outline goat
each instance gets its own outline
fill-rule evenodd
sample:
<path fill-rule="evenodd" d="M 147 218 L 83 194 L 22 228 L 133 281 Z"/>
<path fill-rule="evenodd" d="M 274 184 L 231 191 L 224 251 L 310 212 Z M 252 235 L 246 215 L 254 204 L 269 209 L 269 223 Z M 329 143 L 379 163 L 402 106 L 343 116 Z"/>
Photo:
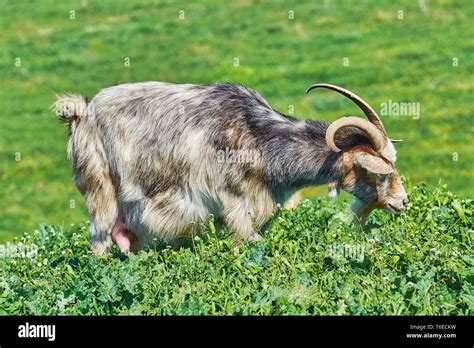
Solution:
<path fill-rule="evenodd" d="M 354 116 L 341 118 L 330 124 L 319 121 L 302 121 L 275 111 L 257 92 L 237 84 L 221 83 L 210 85 L 176 84 L 157 82 L 144 82 L 119 85 L 103 89 L 88 103 L 82 96 L 68 95 L 58 96 L 54 106 L 57 116 L 67 124 L 69 129 L 68 156 L 72 161 L 75 184 L 84 197 L 89 211 L 92 249 L 97 254 L 109 253 L 113 242 L 117 243 L 122 251 L 138 251 L 156 237 L 176 247 L 186 242 L 196 231 L 195 224 L 207 221 L 212 214 L 233 232 L 233 240 L 260 240 L 259 231 L 279 205 L 284 203 L 294 192 L 306 186 L 328 184 L 333 197 L 340 188 L 357 197 L 351 208 L 362 225 L 373 208 L 380 208 L 399 214 L 408 199 L 395 166 L 396 151 L 375 111 L 360 97 L 340 87 L 327 84 L 316 84 L 307 89 L 327 88 L 338 92 L 355 102 L 368 117 L 368 121 Z"/>

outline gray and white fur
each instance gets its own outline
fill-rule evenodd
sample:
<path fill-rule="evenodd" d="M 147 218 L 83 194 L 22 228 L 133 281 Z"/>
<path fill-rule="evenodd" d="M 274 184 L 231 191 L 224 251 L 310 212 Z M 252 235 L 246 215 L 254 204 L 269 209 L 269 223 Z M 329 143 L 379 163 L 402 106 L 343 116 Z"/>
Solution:
<path fill-rule="evenodd" d="M 155 237 L 178 247 L 195 233 L 202 233 L 195 225 L 207 221 L 211 214 L 234 232 L 235 240 L 257 240 L 261 238 L 258 232 L 277 208 L 277 204 L 282 204 L 296 191 L 306 186 L 328 184 L 334 190 L 343 188 L 357 197 L 353 212 L 363 221 L 373 208 L 381 207 L 397 213 L 402 210 L 407 197 L 394 166 L 396 152 L 391 142 L 386 140 L 385 148 L 381 150 L 364 125 L 352 124 L 340 126 L 332 136 L 333 143 L 327 139 L 328 123 L 318 121 L 302 121 L 275 111 L 258 93 L 241 85 L 226 83 L 203 85 L 146 82 L 119 85 L 103 89 L 89 103 L 81 96 L 67 95 L 59 96 L 54 106 L 58 115 L 69 127 L 68 155 L 73 164 L 74 181 L 85 199 L 90 215 L 92 248 L 97 254 L 108 253 L 112 245 L 111 232 L 118 217 L 122 216 L 124 225 L 137 236 L 131 250 L 139 250 Z M 251 160 L 222 160 L 222 154 L 229 151 L 251 153 Z"/>

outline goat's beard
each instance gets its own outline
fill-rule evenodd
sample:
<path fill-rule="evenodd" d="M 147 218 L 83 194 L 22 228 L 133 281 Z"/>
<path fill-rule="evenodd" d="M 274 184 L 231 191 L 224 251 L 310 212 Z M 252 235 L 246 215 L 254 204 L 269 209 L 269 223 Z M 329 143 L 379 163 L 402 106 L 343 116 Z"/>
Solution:
<path fill-rule="evenodd" d="M 371 204 L 366 203 L 358 199 L 356 199 L 353 203 L 351 207 L 351 209 L 354 215 L 354 223 L 357 230 L 363 230 L 368 217 L 370 214 L 375 208 L 375 206 Z"/>

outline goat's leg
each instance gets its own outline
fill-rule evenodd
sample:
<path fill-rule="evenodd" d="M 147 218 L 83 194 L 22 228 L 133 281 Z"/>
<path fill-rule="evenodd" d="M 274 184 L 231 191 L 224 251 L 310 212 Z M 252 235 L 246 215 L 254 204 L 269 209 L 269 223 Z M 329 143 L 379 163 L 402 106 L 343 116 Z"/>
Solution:
<path fill-rule="evenodd" d="M 227 225 L 233 233 L 233 241 L 236 245 L 240 240 L 249 241 L 258 241 L 263 238 L 255 231 L 257 228 L 253 211 L 255 211 L 244 199 L 238 198 L 232 198 L 234 199 L 229 199 L 224 202 L 224 207 L 223 212 L 225 221 Z"/>
<path fill-rule="evenodd" d="M 74 180 L 77 187 L 84 197 L 89 211 L 91 226 L 90 226 L 92 250 L 97 254 L 104 254 L 109 253 L 112 245 L 111 233 L 119 212 L 117 196 L 117 191 L 113 181 L 105 150 L 96 125 L 83 120 L 74 129 L 69 140 L 68 151 L 69 156 L 72 160 L 74 169 Z"/>
<path fill-rule="evenodd" d="M 373 205 L 369 204 L 363 202 L 358 199 L 356 199 L 353 203 L 351 207 L 351 209 L 354 214 L 354 223 L 356 230 L 360 232 L 364 230 L 367 219 L 370 214 L 374 209 L 375 208 Z"/>
<path fill-rule="evenodd" d="M 94 253 L 98 255 L 107 254 L 109 253 L 112 245 L 112 230 L 115 224 L 118 214 L 118 209 L 115 197 L 109 197 L 102 192 L 97 192 L 97 191 L 92 194 L 87 194 L 85 195 L 91 218 L 91 246 Z"/>
<path fill-rule="evenodd" d="M 115 224 L 118 215 L 118 204 L 114 187 L 112 181 L 108 175 L 102 175 L 106 170 L 98 170 L 98 165 L 94 168 L 98 171 L 87 170 L 91 167 L 80 169 L 75 173 L 75 180 L 78 187 L 85 199 L 90 215 L 90 220 L 91 246 L 94 253 L 100 255 L 109 253 L 112 245 L 112 229 Z"/>
<path fill-rule="evenodd" d="M 287 209 L 291 209 L 297 206 L 300 201 L 302 200 L 301 191 L 297 191 L 285 202 L 284 207 Z"/>

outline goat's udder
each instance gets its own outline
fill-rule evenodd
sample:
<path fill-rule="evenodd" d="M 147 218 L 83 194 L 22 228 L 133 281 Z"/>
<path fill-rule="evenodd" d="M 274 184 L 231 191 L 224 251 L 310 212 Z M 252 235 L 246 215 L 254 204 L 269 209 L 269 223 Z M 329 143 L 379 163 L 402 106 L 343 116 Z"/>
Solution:
<path fill-rule="evenodd" d="M 124 253 L 128 252 L 132 243 L 136 237 L 133 232 L 127 229 L 124 223 L 124 219 L 122 214 L 120 213 L 117 217 L 116 221 L 112 229 L 111 236 L 113 241 L 118 245 L 121 252 Z"/>

